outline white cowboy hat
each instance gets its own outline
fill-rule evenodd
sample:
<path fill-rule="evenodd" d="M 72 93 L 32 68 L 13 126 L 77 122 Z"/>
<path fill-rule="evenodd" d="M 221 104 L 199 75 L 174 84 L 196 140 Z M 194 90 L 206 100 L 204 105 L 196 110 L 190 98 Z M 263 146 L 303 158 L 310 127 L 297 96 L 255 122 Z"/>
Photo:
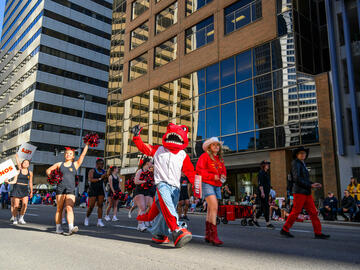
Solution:
<path fill-rule="evenodd" d="M 205 152 L 206 152 L 209 146 L 214 143 L 219 143 L 217 144 L 223 145 L 224 142 L 220 141 L 219 140 L 217 137 L 213 137 L 209 139 L 208 139 L 204 142 L 202 147 L 204 151 Z"/>

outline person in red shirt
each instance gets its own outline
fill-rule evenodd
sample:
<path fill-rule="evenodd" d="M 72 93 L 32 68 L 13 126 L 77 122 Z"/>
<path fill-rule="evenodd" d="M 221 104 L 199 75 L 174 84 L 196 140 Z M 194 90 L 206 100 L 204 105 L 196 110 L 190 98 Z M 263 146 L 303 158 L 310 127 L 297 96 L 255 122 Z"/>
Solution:
<path fill-rule="evenodd" d="M 199 159 L 196 166 L 196 171 L 198 175 L 201 175 L 202 181 L 202 197 L 206 200 L 207 204 L 206 229 L 205 240 L 206 241 L 218 246 L 223 244 L 223 242 L 219 240 L 218 236 L 216 219 L 218 210 L 218 200 L 221 199 L 221 186 L 226 180 L 226 169 L 224 164 L 222 146 L 223 142 L 220 142 L 216 136 L 205 141 L 203 145 L 203 149 L 205 153 L 202 154 Z"/>

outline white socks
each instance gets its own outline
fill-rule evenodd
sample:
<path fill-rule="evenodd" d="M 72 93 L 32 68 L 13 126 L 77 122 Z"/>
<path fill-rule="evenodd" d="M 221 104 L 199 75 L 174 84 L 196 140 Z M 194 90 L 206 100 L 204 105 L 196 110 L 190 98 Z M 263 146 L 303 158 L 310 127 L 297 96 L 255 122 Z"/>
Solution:
<path fill-rule="evenodd" d="M 74 229 L 74 224 L 73 223 L 69 223 L 69 231 L 72 231 L 73 227 Z"/>
<path fill-rule="evenodd" d="M 57 231 L 61 230 L 61 224 L 56 224 L 56 229 Z"/>

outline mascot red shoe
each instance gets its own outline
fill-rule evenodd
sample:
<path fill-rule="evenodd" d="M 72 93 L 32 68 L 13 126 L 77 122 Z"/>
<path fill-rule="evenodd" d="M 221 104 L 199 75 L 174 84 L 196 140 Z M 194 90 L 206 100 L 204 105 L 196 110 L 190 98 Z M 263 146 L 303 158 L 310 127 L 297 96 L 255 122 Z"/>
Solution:
<path fill-rule="evenodd" d="M 152 240 L 156 243 L 169 243 L 168 235 L 172 232 L 175 247 L 181 247 L 188 243 L 192 238 L 192 234 L 185 228 L 178 226 L 178 215 L 176 209 L 180 193 L 180 186 L 181 170 L 188 177 L 189 181 L 193 184 L 195 176 L 194 168 L 189 157 L 184 150 L 188 145 L 188 127 L 177 125 L 170 123 L 167 128 L 167 130 L 162 139 L 162 145 L 152 146 L 144 143 L 140 136 L 141 129 L 138 124 L 131 130 L 134 135 L 133 141 L 139 150 L 144 154 L 148 156 L 152 156 L 154 160 L 154 175 L 156 187 L 156 196 L 153 205 L 147 214 L 139 216 L 137 220 L 146 221 L 150 221 L 155 219 L 153 226 L 148 229 L 153 235 Z"/>

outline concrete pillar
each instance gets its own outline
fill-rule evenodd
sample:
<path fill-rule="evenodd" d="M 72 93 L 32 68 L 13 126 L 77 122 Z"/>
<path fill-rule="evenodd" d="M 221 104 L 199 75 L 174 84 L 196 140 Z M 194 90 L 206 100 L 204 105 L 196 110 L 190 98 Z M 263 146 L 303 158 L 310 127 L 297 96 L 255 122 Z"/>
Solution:
<path fill-rule="evenodd" d="M 280 150 L 278 150 L 270 151 L 270 153 L 271 171 L 270 169 L 271 177 L 271 183 L 273 187 L 277 194 L 277 197 L 286 197 L 287 191 L 287 176 L 290 171 L 292 158 L 292 151 L 284 149 Z"/>
<path fill-rule="evenodd" d="M 316 76 L 315 79 L 316 84 L 318 109 L 319 129 L 319 136 L 321 152 L 322 166 L 323 181 L 324 195 L 326 195 L 328 191 L 334 192 L 335 195 L 339 196 L 338 189 L 338 180 L 336 157 L 334 138 L 333 129 L 333 124 L 331 110 L 331 104 L 330 91 L 328 73 L 323 73 Z"/>

